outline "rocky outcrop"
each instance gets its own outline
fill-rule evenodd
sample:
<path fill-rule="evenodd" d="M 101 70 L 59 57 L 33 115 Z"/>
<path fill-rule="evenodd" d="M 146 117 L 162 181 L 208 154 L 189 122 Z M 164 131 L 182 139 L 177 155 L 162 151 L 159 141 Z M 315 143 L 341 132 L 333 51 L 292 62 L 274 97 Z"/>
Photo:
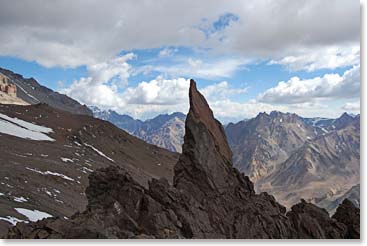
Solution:
<path fill-rule="evenodd" d="M 286 214 L 286 209 L 267 193 L 255 194 L 252 182 L 245 176 L 232 166 L 231 152 L 228 146 L 222 126 L 215 119 L 204 97 L 198 91 L 195 83 L 192 79 L 190 87 L 190 109 L 186 122 L 183 152 L 174 170 L 174 184 L 170 185 L 166 179 L 152 179 L 146 189 L 138 183 L 123 169 L 112 166 L 97 170 L 89 176 L 89 186 L 86 190 L 88 201 L 87 209 L 82 214 L 76 214 L 67 220 L 53 218 L 27 225 L 20 223 L 9 231 L 6 238 L 155 238 L 344 238 L 348 236 L 347 231 L 348 225 L 330 218 L 326 211 L 306 202 L 294 206 L 290 212 Z M 359 210 L 350 210 L 352 214 Z"/>
<path fill-rule="evenodd" d="M 337 208 L 336 213 L 331 217 L 338 221 L 347 225 L 347 232 L 346 237 L 349 238 L 359 238 L 360 236 L 360 209 L 355 207 L 353 203 L 349 200 L 345 199 L 341 205 Z"/>
<path fill-rule="evenodd" d="M 291 207 L 291 211 L 287 213 L 287 217 L 290 219 L 292 226 L 297 232 L 297 237 L 306 239 L 319 238 L 346 238 L 347 226 L 337 220 L 330 218 L 328 212 L 324 209 L 318 207 L 301 199 L 301 202 Z"/>

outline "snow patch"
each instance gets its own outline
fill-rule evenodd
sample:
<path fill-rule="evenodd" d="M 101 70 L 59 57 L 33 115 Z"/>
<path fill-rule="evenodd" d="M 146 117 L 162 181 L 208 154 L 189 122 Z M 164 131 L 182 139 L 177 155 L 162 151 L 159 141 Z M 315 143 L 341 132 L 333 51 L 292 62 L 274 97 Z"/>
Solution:
<path fill-rule="evenodd" d="M 78 146 L 83 146 L 81 144 L 76 141 L 73 142 Z"/>
<path fill-rule="evenodd" d="M 23 203 L 23 202 L 27 202 L 28 200 L 22 196 L 20 197 L 14 197 L 14 199 L 12 199 L 16 202 Z"/>
<path fill-rule="evenodd" d="M 19 82 L 16 86 L 19 88 L 28 96 L 39 103 L 40 101 L 36 98 L 27 92 L 24 88 L 19 85 Z"/>
<path fill-rule="evenodd" d="M 6 221 L 10 223 L 14 226 L 19 222 L 23 222 L 27 223 L 27 221 L 21 220 L 15 217 L 11 216 L 6 216 L 8 217 L 0 217 L 0 220 Z"/>
<path fill-rule="evenodd" d="M 72 162 L 75 162 L 71 159 L 63 157 L 61 157 L 61 159 L 62 161 L 67 163 L 68 162 L 74 163 Z"/>
<path fill-rule="evenodd" d="M 86 143 L 83 144 L 88 147 L 89 147 L 101 156 L 107 159 L 112 162 L 116 162 L 114 160 L 104 154 L 104 153 L 97 149 L 93 146 Z"/>
<path fill-rule="evenodd" d="M 17 212 L 27 217 L 30 221 L 34 222 L 46 218 L 52 217 L 53 216 L 49 214 L 38 210 L 31 210 L 23 208 L 14 208 Z"/>
<path fill-rule="evenodd" d="M 2 133 L 22 138 L 27 139 L 42 141 L 56 141 L 45 134 L 50 133 L 54 131 L 50 128 L 49 128 L 31 123 L 15 118 L 8 117 L 8 116 L 0 113 L 0 133 Z"/>
<path fill-rule="evenodd" d="M 329 133 L 328 132 L 325 128 L 321 127 L 321 130 L 325 132 L 325 133 Z"/>
<path fill-rule="evenodd" d="M 86 167 L 82 167 L 81 171 L 85 173 L 89 172 L 93 172 L 93 170 Z"/>
<path fill-rule="evenodd" d="M 26 169 L 40 174 L 45 175 L 49 175 L 58 176 L 62 178 L 68 180 L 73 181 L 75 180 L 63 174 L 58 173 L 49 171 L 43 172 L 36 169 L 31 169 L 33 168 L 26 167 Z"/>

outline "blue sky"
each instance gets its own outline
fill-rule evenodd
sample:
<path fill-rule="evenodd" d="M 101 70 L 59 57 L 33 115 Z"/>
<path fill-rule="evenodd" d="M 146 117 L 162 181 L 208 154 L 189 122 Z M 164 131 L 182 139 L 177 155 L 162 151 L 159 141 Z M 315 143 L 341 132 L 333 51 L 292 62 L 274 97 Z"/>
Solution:
<path fill-rule="evenodd" d="M 277 85 L 278 81 L 285 81 L 292 77 L 297 76 L 303 79 L 308 79 L 323 75 L 327 73 L 338 73 L 340 76 L 352 66 L 346 66 L 341 68 L 329 69 L 322 69 L 310 72 L 304 71 L 292 71 L 281 65 L 277 64 L 269 64 L 269 60 L 264 60 L 244 65 L 233 73 L 230 77 L 223 76 L 210 79 L 202 78 L 198 78 L 199 88 L 207 86 L 211 84 L 225 80 L 230 82 L 233 88 L 241 88 L 248 87 L 247 93 L 233 96 L 232 99 L 239 102 L 243 102 L 254 98 L 260 93 Z M 9 69 L 26 77 L 33 77 L 41 84 L 52 89 L 57 91 L 72 84 L 72 82 L 88 75 L 86 66 L 81 66 L 74 68 L 67 68 L 57 67 L 47 68 L 35 62 L 26 61 L 22 59 L 6 56 L 0 56 L 0 67 Z M 130 63 L 133 67 L 138 68 L 152 64 L 166 66 L 174 66 L 175 60 L 180 60 L 189 57 L 201 60 L 202 56 L 196 54 L 190 49 L 183 47 L 172 47 L 169 49 L 176 49 L 175 54 L 169 57 L 159 57 L 159 52 L 164 49 L 135 50 L 130 51 L 137 55 Z M 132 75 L 129 79 L 128 86 L 136 86 L 143 81 L 149 81 L 162 74 L 154 71 L 148 74 L 140 74 Z M 173 77 L 167 73 L 166 78 Z M 121 52 L 122 55 L 129 52 Z M 220 58 L 215 59 L 220 60 Z"/>
<path fill-rule="evenodd" d="M 321 3 L 317 1 L 274 1 L 267 3 L 260 1 L 246 1 L 246 6 L 238 1 L 229 1 L 224 5 L 220 0 L 209 6 L 203 1 L 199 3 L 192 1 L 184 3 L 176 1 L 145 1 L 141 3 L 106 1 L 103 8 L 97 3 L 86 4 L 76 0 L 75 10 L 82 9 L 86 11 L 68 11 L 68 6 L 61 3 L 55 4 L 38 1 L 27 2 L 27 11 L 14 4 L 5 4 L 0 12 L 4 19 L 0 26 L 1 33 L 7 33 L 0 47 L 0 66 L 28 77 L 33 77 L 41 84 L 72 97 L 82 103 L 129 114 L 137 118 L 145 119 L 160 113 L 186 112 L 188 108 L 187 94 L 189 78 L 194 78 L 208 100 L 216 116 L 224 122 L 233 121 L 255 116 L 259 112 L 277 110 L 297 113 L 304 116 L 335 117 L 345 111 L 359 114 L 360 61 L 359 4 L 347 2 Z M 344 16 L 337 15 L 343 9 Z M 57 18 L 65 15 L 69 18 Z M 276 13 L 281 10 L 282 16 Z M 38 17 L 42 12 L 42 20 Z"/>

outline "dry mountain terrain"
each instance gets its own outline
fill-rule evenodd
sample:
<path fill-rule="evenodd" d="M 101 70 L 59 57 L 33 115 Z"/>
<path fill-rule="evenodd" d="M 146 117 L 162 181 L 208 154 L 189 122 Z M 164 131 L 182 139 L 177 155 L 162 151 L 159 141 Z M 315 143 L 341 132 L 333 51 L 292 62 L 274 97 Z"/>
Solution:
<path fill-rule="evenodd" d="M 56 93 L 50 93 L 47 102 L 52 102 L 48 105 L 43 103 L 25 106 L 6 104 L 0 104 L 0 234 L 5 233 L 8 227 L 22 221 L 31 221 L 50 216 L 68 217 L 78 211 L 83 211 L 87 203 L 85 190 L 88 185 L 88 175 L 98 168 L 110 166 L 120 166 L 129 172 L 139 184 L 146 186 L 151 178 L 165 177 L 172 183 L 173 167 L 178 158 L 177 154 L 147 143 L 127 133 L 108 122 L 86 115 L 74 114 L 84 107 L 75 101 L 63 95 L 60 96 Z M 35 82 L 31 79 L 23 79 L 20 75 L 11 74 L 11 81 L 18 83 L 24 88 L 31 88 Z M 30 92 L 41 91 L 30 96 L 40 98 L 42 93 L 50 91 L 41 87 L 36 87 Z M 69 108 L 72 113 L 64 111 L 57 108 Z"/>
<path fill-rule="evenodd" d="M 298 202 L 300 198 L 315 202 L 321 206 L 326 208 L 331 212 L 335 212 L 336 206 L 336 200 L 340 202 L 340 198 L 354 186 L 359 184 L 360 138 L 360 121 L 359 116 L 353 117 L 345 113 L 337 119 L 305 119 L 294 114 L 275 112 L 269 114 L 261 113 L 255 118 L 235 124 L 229 124 L 226 128 L 226 133 L 234 155 L 234 165 L 241 170 L 248 174 L 255 183 L 256 190 L 271 192 L 280 201 L 288 207 Z M 357 201 L 355 205 L 359 205 Z"/>
<path fill-rule="evenodd" d="M 69 218 L 47 218 L 35 223 L 19 223 L 8 231 L 5 238 L 341 238 L 360 238 L 359 209 L 346 199 L 338 208 L 335 214 L 331 219 L 327 211 L 303 200 L 286 213 L 286 209 L 267 193 L 256 194 L 249 178 L 232 166 L 232 155 L 222 126 L 215 118 L 205 99 L 196 88 L 196 83 L 191 79 L 190 90 L 190 110 L 186 118 L 184 143 L 182 153 L 174 168 L 173 185 L 166 178 L 152 179 L 147 188 L 143 186 L 123 168 L 114 166 L 98 169 L 89 176 L 89 185 L 86 190 L 88 205 L 84 212 L 75 214 Z"/>

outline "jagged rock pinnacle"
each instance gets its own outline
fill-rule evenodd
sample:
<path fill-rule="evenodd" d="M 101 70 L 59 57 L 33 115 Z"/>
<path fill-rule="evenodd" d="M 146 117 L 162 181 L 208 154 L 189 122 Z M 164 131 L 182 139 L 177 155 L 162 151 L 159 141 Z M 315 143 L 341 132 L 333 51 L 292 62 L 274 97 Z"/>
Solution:
<path fill-rule="evenodd" d="M 215 143 L 215 145 L 219 153 L 230 162 L 232 162 L 232 153 L 227 141 L 223 128 L 220 122 L 215 119 L 213 113 L 204 97 L 200 93 L 197 89 L 195 80 L 191 79 L 190 82 L 189 98 L 190 100 L 190 108 L 189 115 L 195 118 L 195 120 L 203 123 L 211 134 Z"/>
<path fill-rule="evenodd" d="M 175 167 L 175 171 L 174 182 L 175 186 L 181 189 L 190 190 L 195 193 L 196 199 L 200 200 L 207 196 L 209 192 L 221 190 L 237 184 L 232 165 L 232 154 L 228 144 L 226 138 L 222 125 L 214 117 L 213 113 L 204 97 L 200 93 L 197 89 L 195 81 L 191 79 L 189 93 L 190 105 L 190 109 L 186 119 L 185 128 L 185 135 L 182 155 Z"/>

